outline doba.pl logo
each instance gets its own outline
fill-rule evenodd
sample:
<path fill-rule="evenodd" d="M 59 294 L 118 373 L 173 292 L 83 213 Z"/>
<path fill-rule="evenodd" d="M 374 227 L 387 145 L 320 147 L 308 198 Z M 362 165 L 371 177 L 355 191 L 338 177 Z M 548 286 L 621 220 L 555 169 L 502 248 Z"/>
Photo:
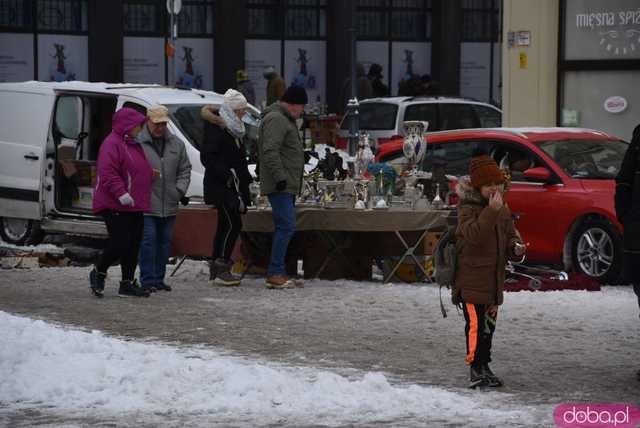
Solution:
<path fill-rule="evenodd" d="M 634 406 L 629 404 L 584 403 L 569 403 L 558 405 L 554 411 L 554 420 L 557 425 L 562 428 L 608 428 L 612 427 L 621 428 L 636 428 L 640 422 L 640 408 Z"/>

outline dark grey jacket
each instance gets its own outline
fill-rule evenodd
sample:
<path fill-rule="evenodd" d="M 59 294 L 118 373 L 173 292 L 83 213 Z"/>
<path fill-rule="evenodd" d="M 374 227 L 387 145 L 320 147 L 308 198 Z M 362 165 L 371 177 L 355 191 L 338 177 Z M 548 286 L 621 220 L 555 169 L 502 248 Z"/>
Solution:
<path fill-rule="evenodd" d="M 180 198 L 186 194 L 190 183 L 191 165 L 183 143 L 167 130 L 164 140 L 164 154 L 162 144 L 154 143 L 149 132 L 147 125 L 144 125 L 142 130 L 136 139 L 140 142 L 148 161 L 152 168 L 160 171 L 160 177 L 155 177 L 152 184 L 151 209 L 148 215 L 159 217 L 175 216 Z"/>
<path fill-rule="evenodd" d="M 304 168 L 304 149 L 295 120 L 286 108 L 277 102 L 265 109 L 263 113 L 259 131 L 258 145 L 259 149 L 259 172 L 261 193 L 267 195 L 276 192 L 276 185 L 279 181 L 286 180 L 287 185 L 284 191 L 296 195 L 300 193 Z"/>
<path fill-rule="evenodd" d="M 624 279 L 636 283 L 640 283 L 640 242 L 640 125 L 634 129 L 632 140 L 625 155 L 619 172 L 616 178 L 615 206 L 617 218 L 624 225 L 624 248 L 623 267 Z"/>

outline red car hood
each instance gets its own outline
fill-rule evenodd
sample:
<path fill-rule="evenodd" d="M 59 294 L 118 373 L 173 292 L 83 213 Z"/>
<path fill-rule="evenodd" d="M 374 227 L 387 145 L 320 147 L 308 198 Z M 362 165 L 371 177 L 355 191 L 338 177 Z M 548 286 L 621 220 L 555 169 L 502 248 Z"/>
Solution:
<path fill-rule="evenodd" d="M 601 192 L 609 194 L 613 197 L 615 190 L 615 179 L 605 180 L 596 180 L 582 179 L 581 182 L 583 188 L 588 192 Z"/>

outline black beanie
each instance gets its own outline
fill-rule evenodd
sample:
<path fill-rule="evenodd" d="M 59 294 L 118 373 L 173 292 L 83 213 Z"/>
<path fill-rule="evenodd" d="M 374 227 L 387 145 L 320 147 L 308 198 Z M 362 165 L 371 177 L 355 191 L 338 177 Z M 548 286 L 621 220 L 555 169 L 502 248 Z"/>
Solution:
<path fill-rule="evenodd" d="M 280 100 L 284 102 L 289 104 L 306 105 L 308 102 L 308 98 L 305 89 L 301 87 L 296 85 L 291 85 L 293 86 L 288 87 L 283 95 Z"/>

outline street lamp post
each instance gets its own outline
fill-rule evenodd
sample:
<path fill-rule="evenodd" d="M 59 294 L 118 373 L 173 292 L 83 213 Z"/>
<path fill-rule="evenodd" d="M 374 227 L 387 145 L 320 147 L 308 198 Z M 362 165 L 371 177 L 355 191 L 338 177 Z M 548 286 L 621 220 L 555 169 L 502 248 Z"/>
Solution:
<path fill-rule="evenodd" d="M 178 24 L 177 15 L 180 13 L 182 5 L 182 0 L 167 0 L 166 4 L 170 17 L 170 39 L 169 46 L 167 50 L 167 54 L 170 58 L 169 65 L 169 85 L 171 86 L 175 85 L 176 79 L 176 73 L 175 56 Z"/>

